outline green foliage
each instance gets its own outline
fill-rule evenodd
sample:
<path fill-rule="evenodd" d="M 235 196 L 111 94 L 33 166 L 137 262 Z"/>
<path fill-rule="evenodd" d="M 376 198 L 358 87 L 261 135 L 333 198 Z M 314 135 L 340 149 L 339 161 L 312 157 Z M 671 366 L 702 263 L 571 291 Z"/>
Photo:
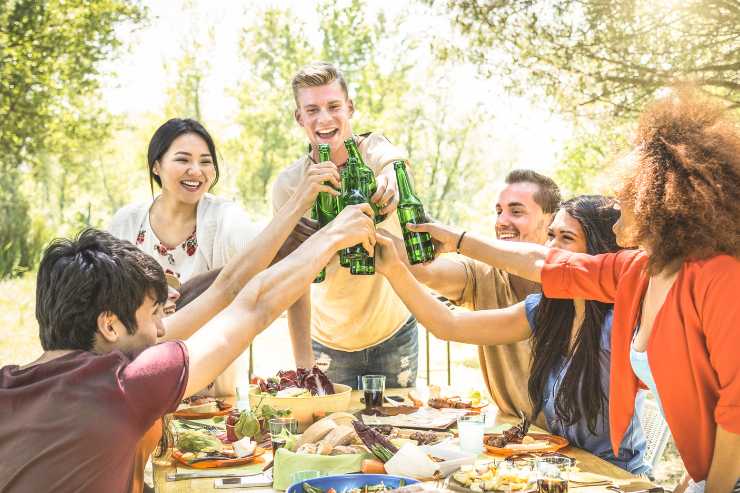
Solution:
<path fill-rule="evenodd" d="M 304 27 L 288 10 L 274 8 L 264 11 L 258 23 L 245 29 L 240 44 L 241 53 L 244 58 L 246 76 L 237 90 L 236 95 L 240 110 L 236 121 L 242 130 L 238 138 L 227 145 L 231 154 L 238 156 L 241 172 L 237 180 L 237 185 L 242 199 L 249 208 L 264 210 L 268 193 L 268 185 L 278 170 L 285 166 L 299 155 L 303 146 L 298 128 L 293 117 L 294 106 L 290 84 L 292 77 L 299 67 L 313 58 L 314 51 L 302 34 Z"/>
<path fill-rule="evenodd" d="M 436 95 L 432 98 L 419 98 L 411 100 L 402 109 L 407 115 L 401 120 L 405 124 L 398 143 L 408 150 L 418 193 L 424 204 L 427 214 L 439 220 L 455 223 L 463 219 L 463 209 L 472 193 L 486 181 L 491 179 L 491 172 L 497 169 L 499 163 L 484 154 L 479 142 L 480 136 L 478 130 L 480 122 L 493 119 L 493 115 L 486 112 L 483 105 L 471 104 L 461 112 L 456 103 L 450 99 L 449 75 L 455 68 L 449 63 L 432 67 L 426 73 L 424 90 Z M 471 103 L 480 101 L 477 96 L 471 95 Z M 420 93 L 421 89 L 417 88 L 415 92 Z"/>
<path fill-rule="evenodd" d="M 238 121 L 242 131 L 237 141 L 229 143 L 229 153 L 240 156 L 241 172 L 237 183 L 242 199 L 249 207 L 264 209 L 268 196 L 269 184 L 278 172 L 305 152 L 306 140 L 294 119 L 295 104 L 290 81 L 298 70 L 311 60 L 327 60 L 342 68 L 357 110 L 353 126 L 357 132 L 381 129 L 389 134 L 402 131 L 400 120 L 401 100 L 408 90 L 407 74 L 412 66 L 408 60 L 402 63 L 399 53 L 393 60 L 384 60 L 378 46 L 384 38 L 393 35 L 393 26 L 388 25 L 382 13 L 370 17 L 361 2 L 353 0 L 347 6 L 329 2 L 321 3 L 317 10 L 320 14 L 318 26 L 310 26 L 288 10 L 273 8 L 264 11 L 255 26 L 246 29 L 241 42 L 245 65 L 253 68 L 237 90 L 240 111 Z M 305 34 L 314 29 L 321 33 L 321 43 L 317 44 Z M 392 68 L 383 70 L 380 61 L 389 62 L 383 65 Z"/>
<path fill-rule="evenodd" d="M 564 197 L 570 197 L 583 194 L 598 194 L 613 195 L 616 171 L 614 158 L 620 150 L 627 147 L 627 132 L 625 128 L 617 126 L 613 128 L 601 128 L 596 131 L 584 132 L 576 137 L 566 145 L 562 162 L 555 170 L 555 179 L 559 186 Z"/>
<path fill-rule="evenodd" d="M 355 127 L 370 130 L 381 130 L 390 136 L 403 132 L 404 98 L 411 89 L 408 76 L 414 66 L 413 59 L 407 55 L 418 45 L 415 40 L 401 34 L 398 25 L 406 19 L 404 14 L 393 22 L 388 21 L 382 11 L 375 16 L 370 15 L 360 0 L 352 0 L 348 5 L 339 5 L 335 2 L 325 2 L 317 8 L 322 15 L 320 25 L 323 38 L 320 59 L 330 61 L 342 69 L 349 87 L 357 113 Z M 394 49 L 389 49 L 383 43 L 393 43 Z"/>
<path fill-rule="evenodd" d="M 62 224 L 90 224 L 90 213 L 70 206 L 85 199 L 85 193 L 80 193 L 95 177 L 89 172 L 91 158 L 101 159 L 95 144 L 101 145 L 110 134 L 111 121 L 96 105 L 100 62 L 111 56 L 120 45 L 115 28 L 126 22 L 137 23 L 143 19 L 144 10 L 136 4 L 119 0 L 52 0 L 41 2 L 30 0 L 12 0 L 0 3 L 0 93 L 0 114 L 7 116 L 0 120 L 0 143 L 4 156 L 0 169 L 3 182 L 0 191 L 0 208 L 2 227 L 0 234 L 0 277 L 7 277 L 32 266 L 52 231 Z M 88 196 L 87 209 L 91 210 L 94 199 Z"/>
<path fill-rule="evenodd" d="M 420 40 L 402 32 L 401 26 L 412 14 L 404 12 L 389 21 L 382 11 L 373 14 L 360 0 L 350 0 L 342 3 L 324 2 L 318 5 L 318 26 L 310 25 L 287 10 L 272 8 L 263 11 L 252 26 L 245 29 L 241 40 L 246 76 L 236 92 L 240 110 L 237 121 L 242 131 L 238 138 L 227 143 L 227 153 L 238 158 L 241 169 L 238 184 L 241 197 L 249 209 L 266 210 L 269 185 L 278 172 L 305 152 L 306 139 L 294 118 L 295 105 L 290 82 L 299 68 L 313 60 L 326 60 L 338 66 L 345 75 L 356 110 L 352 126 L 356 133 L 374 131 L 383 133 L 393 142 L 409 151 L 418 189 L 431 215 L 445 220 L 458 219 L 458 209 L 449 204 L 474 187 L 478 177 L 473 165 L 477 158 L 477 147 L 469 145 L 476 134 L 477 123 L 487 116 L 477 107 L 463 117 L 451 107 L 449 77 L 453 70 L 452 64 L 436 64 L 428 69 L 421 83 L 413 81 L 412 71 L 420 69 L 416 53 L 425 53 Z M 311 37 L 318 30 L 319 38 Z"/>
<path fill-rule="evenodd" d="M 165 64 L 169 71 L 175 74 L 176 80 L 166 91 L 167 95 L 162 122 L 170 118 L 192 118 L 203 123 L 202 106 L 202 96 L 204 81 L 211 69 L 210 57 L 215 37 L 215 26 L 209 25 L 201 40 L 197 32 L 192 32 L 188 29 L 188 34 L 181 43 L 181 57 L 170 63 Z M 185 7 L 189 14 L 198 17 L 199 13 L 188 0 Z"/>
<path fill-rule="evenodd" d="M 11 0 L 0 3 L 0 81 L 0 114 L 14 116 L 0 120 L 0 143 L 8 160 L 3 160 L 6 166 L 17 167 L 45 149 L 52 130 L 52 122 L 64 114 L 74 113 L 74 101 L 79 95 L 91 93 L 98 88 L 98 64 L 109 56 L 120 45 L 114 29 L 124 21 L 140 22 L 144 12 L 136 4 L 119 0 L 52 0 L 41 2 L 33 0 Z"/>
<path fill-rule="evenodd" d="M 465 49 L 465 55 L 488 66 L 489 73 L 502 74 L 512 90 L 531 92 L 533 84 L 558 100 L 562 108 L 573 111 L 607 109 L 617 116 L 629 116 L 642 108 L 659 89 L 680 81 L 690 81 L 725 99 L 730 107 L 740 107 L 740 3 L 736 0 L 696 0 L 674 1 L 633 0 L 616 2 L 597 0 L 518 0 L 503 2 L 496 0 L 448 0 L 446 4 L 454 16 L 454 22 L 471 42 L 471 49 Z"/>

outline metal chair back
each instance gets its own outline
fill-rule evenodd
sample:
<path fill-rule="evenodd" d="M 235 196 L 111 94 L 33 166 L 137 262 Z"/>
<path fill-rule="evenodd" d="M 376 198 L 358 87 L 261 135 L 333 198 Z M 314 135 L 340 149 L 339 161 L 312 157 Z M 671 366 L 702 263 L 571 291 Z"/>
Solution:
<path fill-rule="evenodd" d="M 666 447 L 670 434 L 667 424 L 657 403 L 651 399 L 645 399 L 639 418 L 646 440 L 646 445 L 645 462 L 654 469 L 657 464 L 660 460 Z"/>

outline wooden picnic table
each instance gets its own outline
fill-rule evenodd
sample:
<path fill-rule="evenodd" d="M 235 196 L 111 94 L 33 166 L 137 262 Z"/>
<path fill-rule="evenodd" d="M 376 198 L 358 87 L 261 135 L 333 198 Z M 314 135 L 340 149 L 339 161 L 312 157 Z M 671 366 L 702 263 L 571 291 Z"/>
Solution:
<path fill-rule="evenodd" d="M 650 488 L 655 485 L 645 479 L 642 479 L 584 450 L 572 446 L 560 451 L 564 454 L 577 460 L 577 464 L 580 470 L 600 475 L 611 480 L 626 492 Z M 214 478 L 207 478 L 173 481 L 166 481 L 166 475 L 176 473 L 176 467 L 167 461 L 155 460 L 153 469 L 155 489 L 158 493 L 205 492 L 228 491 L 249 491 L 253 493 L 274 493 L 278 491 L 271 488 L 259 488 L 219 490 L 214 488 Z M 603 486 L 586 486 L 575 489 L 579 493 L 614 493 Z M 350 412 L 363 409 L 360 399 L 364 394 L 359 391 L 353 391 Z M 498 415 L 496 424 L 512 424 L 520 420 L 516 416 Z M 386 394 L 406 396 L 408 389 L 388 389 Z M 268 462 L 273 458 L 269 452 L 262 457 Z"/>

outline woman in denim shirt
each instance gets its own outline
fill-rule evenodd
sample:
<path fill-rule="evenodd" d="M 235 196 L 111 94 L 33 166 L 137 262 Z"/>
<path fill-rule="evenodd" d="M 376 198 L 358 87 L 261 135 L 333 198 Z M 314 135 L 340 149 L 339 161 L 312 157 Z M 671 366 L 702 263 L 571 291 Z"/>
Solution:
<path fill-rule="evenodd" d="M 386 276 L 397 293 L 423 326 L 440 339 L 480 345 L 507 344 L 531 338 L 532 344 L 531 372 L 528 389 L 535 416 L 543 412 L 550 432 L 566 437 L 573 445 L 584 449 L 634 474 L 649 473 L 649 466 L 643 461 L 646 444 L 638 418 L 642 399 L 636 400 L 636 412 L 617 454 L 613 452 L 610 443 L 608 407 L 612 305 L 594 301 L 549 299 L 541 295 L 530 295 L 525 301 L 503 309 L 451 312 L 416 281 L 399 258 L 399 250 L 388 236 L 378 233 L 377 269 Z M 599 254 L 618 250 L 612 227 L 619 217 L 619 211 L 613 200 L 600 196 L 580 196 L 563 203 L 548 230 L 548 246 L 582 253 Z"/>

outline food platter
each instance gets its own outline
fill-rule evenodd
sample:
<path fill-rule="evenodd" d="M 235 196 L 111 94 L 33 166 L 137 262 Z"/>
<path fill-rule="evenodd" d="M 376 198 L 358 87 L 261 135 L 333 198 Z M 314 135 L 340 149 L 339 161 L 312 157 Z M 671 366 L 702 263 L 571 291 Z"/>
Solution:
<path fill-rule="evenodd" d="M 536 484 L 530 483 L 524 483 L 521 485 L 512 485 L 502 486 L 501 489 L 485 490 L 483 491 L 502 492 L 510 493 L 509 492 L 527 493 L 536 492 L 537 490 Z M 448 485 L 451 490 L 467 493 L 481 493 L 480 491 L 472 489 L 455 480 L 453 477 L 449 481 Z M 516 486 L 521 486 L 521 488 L 517 490 Z"/>
<path fill-rule="evenodd" d="M 481 399 L 476 402 L 467 399 L 463 399 L 457 396 L 452 397 L 442 398 L 441 397 L 435 398 L 430 398 L 428 402 L 429 407 L 437 409 L 463 409 L 468 411 L 471 413 L 479 413 L 491 403 L 486 399 Z"/>
<path fill-rule="evenodd" d="M 414 441 L 419 445 L 435 445 L 454 437 L 454 434 L 449 432 L 429 431 L 421 431 L 416 429 L 402 428 L 394 428 L 393 432 L 390 434 L 390 438 L 397 438 Z"/>
<path fill-rule="evenodd" d="M 463 466 L 450 477 L 449 488 L 457 491 L 478 493 L 485 492 L 519 492 L 524 493 L 537 490 L 531 468 L 519 468 L 513 465 L 501 462 L 497 464 L 481 464 L 473 466 Z"/>
<path fill-rule="evenodd" d="M 205 419 L 214 417 L 219 416 L 224 416 L 228 414 L 231 410 L 233 406 L 227 403 L 223 403 L 220 405 L 224 408 L 217 411 L 207 412 L 193 412 L 188 410 L 187 408 L 179 410 L 173 413 L 173 417 L 179 419 Z"/>
<path fill-rule="evenodd" d="M 400 428 L 409 428 L 443 432 L 456 423 L 458 417 L 471 413 L 470 409 L 454 409 L 450 408 L 438 409 L 428 407 L 416 408 L 405 406 L 397 407 L 382 407 L 371 410 L 369 415 L 367 410 L 360 411 L 355 414 L 366 424 L 373 426 L 388 425 Z"/>
<path fill-rule="evenodd" d="M 503 447 L 498 447 L 486 444 L 487 438 L 499 437 L 503 434 L 486 434 L 484 437 L 484 445 L 487 453 L 493 455 L 506 457 L 519 454 L 530 453 L 538 453 L 555 452 L 570 445 L 568 440 L 560 436 L 548 434 L 530 433 L 526 436 L 532 438 L 532 443 L 510 443 Z"/>
<path fill-rule="evenodd" d="M 188 467 L 195 469 L 206 469 L 238 466 L 250 463 L 256 460 L 265 453 L 265 448 L 257 447 L 252 455 L 246 457 L 227 459 L 222 459 L 220 458 L 208 460 L 199 460 L 198 462 L 192 463 L 184 458 L 182 452 L 177 449 L 173 449 L 172 456 L 178 462 Z"/>

